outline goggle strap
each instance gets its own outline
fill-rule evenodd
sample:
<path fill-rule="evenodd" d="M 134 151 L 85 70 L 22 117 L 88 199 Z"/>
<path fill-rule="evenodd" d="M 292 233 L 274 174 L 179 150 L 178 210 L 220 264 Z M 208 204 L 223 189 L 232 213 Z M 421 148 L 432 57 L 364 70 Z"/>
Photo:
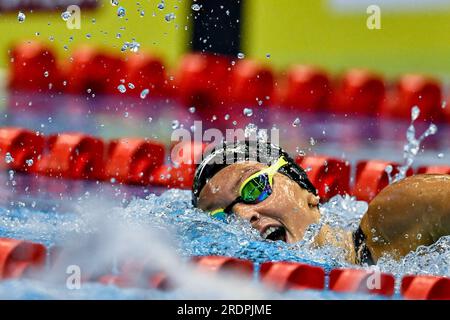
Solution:
<path fill-rule="evenodd" d="M 269 178 L 269 182 L 271 185 L 273 175 L 278 171 L 284 166 L 288 164 L 288 163 L 284 157 L 285 156 L 281 156 L 274 164 L 260 171 L 259 171 L 252 175 L 244 181 L 241 185 L 239 191 L 240 195 L 242 191 L 245 186 L 249 181 L 262 174 L 268 174 Z"/>

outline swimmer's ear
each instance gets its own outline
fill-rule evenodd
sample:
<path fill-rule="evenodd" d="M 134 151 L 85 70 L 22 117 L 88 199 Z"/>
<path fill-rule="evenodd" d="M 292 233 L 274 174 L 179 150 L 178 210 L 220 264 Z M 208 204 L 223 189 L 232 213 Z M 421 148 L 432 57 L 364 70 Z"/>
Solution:
<path fill-rule="evenodd" d="M 320 197 L 315 195 L 311 193 L 308 193 L 308 195 L 307 199 L 309 207 L 314 207 L 318 206 L 320 199 Z"/>

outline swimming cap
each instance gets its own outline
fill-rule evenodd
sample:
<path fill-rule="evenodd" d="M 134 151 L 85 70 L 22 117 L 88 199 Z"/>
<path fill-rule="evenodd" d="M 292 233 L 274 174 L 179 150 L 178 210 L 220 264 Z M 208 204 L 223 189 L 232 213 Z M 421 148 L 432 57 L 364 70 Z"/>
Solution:
<path fill-rule="evenodd" d="M 269 142 L 263 141 L 250 141 L 246 140 L 230 143 L 224 142 L 215 147 L 210 153 L 205 156 L 202 162 L 198 165 L 195 173 L 192 191 L 192 204 L 196 207 L 200 193 L 203 188 L 210 179 L 217 173 L 224 168 L 235 163 L 245 161 L 255 161 L 269 165 L 273 164 L 283 155 L 288 164 L 280 168 L 278 172 L 288 177 L 295 182 L 302 188 L 317 196 L 317 190 L 308 178 L 306 172 L 281 148 Z"/>

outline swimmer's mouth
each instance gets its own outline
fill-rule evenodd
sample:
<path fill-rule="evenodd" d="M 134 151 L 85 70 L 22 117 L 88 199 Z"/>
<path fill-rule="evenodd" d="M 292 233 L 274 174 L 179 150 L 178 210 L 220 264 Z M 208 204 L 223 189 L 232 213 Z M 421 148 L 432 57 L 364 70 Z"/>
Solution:
<path fill-rule="evenodd" d="M 286 229 L 282 226 L 271 226 L 261 233 L 261 237 L 266 240 L 277 241 L 282 241 L 287 242 L 287 234 Z"/>

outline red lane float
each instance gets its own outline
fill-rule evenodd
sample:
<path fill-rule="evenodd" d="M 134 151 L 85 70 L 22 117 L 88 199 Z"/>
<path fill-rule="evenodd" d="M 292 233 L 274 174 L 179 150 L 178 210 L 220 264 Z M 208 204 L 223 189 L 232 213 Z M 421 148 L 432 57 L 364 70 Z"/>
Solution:
<path fill-rule="evenodd" d="M 343 113 L 355 113 L 365 115 L 376 115 L 379 111 L 381 105 L 385 98 L 385 85 L 383 79 L 379 76 L 367 70 L 361 69 L 354 69 L 348 71 L 341 80 L 333 95 L 331 109 Z"/>
<path fill-rule="evenodd" d="M 450 174 L 450 166 L 440 165 L 436 165 L 432 166 L 427 166 L 419 167 L 417 171 L 418 174 Z"/>
<path fill-rule="evenodd" d="M 90 92 L 95 93 L 120 93 L 117 87 L 121 84 L 127 85 L 120 80 L 125 80 L 125 63 L 119 58 L 91 47 L 82 47 L 72 53 L 71 57 L 65 66 L 66 91 L 74 94 Z"/>
<path fill-rule="evenodd" d="M 0 160 L 0 168 L 9 168 L 14 170 L 32 172 L 35 170 L 37 162 L 43 151 L 45 142 L 43 137 L 33 132 L 19 128 L 8 127 L 4 128 L 0 128 Z M 9 159 L 5 159 L 9 153 Z"/>
<path fill-rule="evenodd" d="M 357 197 L 360 200 L 369 201 L 373 199 L 382 189 L 388 185 L 389 181 L 388 175 L 384 169 L 389 165 L 393 166 L 392 176 L 398 172 L 398 163 L 376 160 L 371 160 L 369 161 L 362 161 L 357 164 L 355 184 L 353 188 L 353 195 Z M 411 168 L 407 171 L 406 175 L 409 176 L 413 174 L 413 169 Z"/>
<path fill-rule="evenodd" d="M 138 184 L 148 184 L 150 180 L 150 175 L 164 163 L 164 156 L 165 150 L 164 145 L 155 141 L 141 138 L 124 138 L 113 140 L 109 143 L 108 150 L 108 160 L 105 165 L 105 176 L 110 179 L 115 178 L 118 182 Z"/>
<path fill-rule="evenodd" d="M 181 61 L 175 77 L 175 81 L 176 93 L 183 104 L 189 106 L 194 105 L 200 113 L 207 111 L 207 109 L 218 105 L 223 99 L 230 74 L 230 62 L 229 58 L 220 55 L 192 53 L 184 56 Z"/>
<path fill-rule="evenodd" d="M 381 114 L 387 117 L 393 117 L 407 119 L 411 119 L 411 108 L 414 106 L 418 106 L 421 111 L 421 118 L 428 121 L 441 121 L 443 116 L 441 105 L 442 105 L 442 92 L 440 83 L 436 80 L 422 75 L 412 74 L 406 74 L 399 79 L 393 93 L 390 93 L 390 97 L 383 106 Z"/>
<path fill-rule="evenodd" d="M 128 82 L 134 85 L 134 89 L 131 89 L 126 85 L 128 93 L 134 91 L 133 95 L 139 96 L 143 89 L 149 89 L 149 96 L 155 96 L 159 97 L 164 95 L 167 80 L 164 66 L 161 60 L 147 53 L 137 53 L 128 56 L 126 62 L 125 77 Z"/>
<path fill-rule="evenodd" d="M 320 290 L 324 289 L 325 283 L 325 272 L 322 268 L 300 263 L 290 262 L 266 262 L 260 265 L 260 275 L 261 281 L 281 291 L 290 290 L 296 290 L 313 289 Z"/>
<path fill-rule="evenodd" d="M 274 76 L 270 68 L 266 66 L 250 60 L 242 60 L 237 62 L 232 70 L 232 74 L 229 85 L 230 95 L 230 103 L 235 104 L 257 105 L 261 103 L 266 106 L 270 102 L 274 92 Z"/>
<path fill-rule="evenodd" d="M 60 88 L 61 80 L 61 73 L 57 65 L 56 58 L 52 49 L 41 43 L 33 41 L 28 41 L 15 45 L 12 51 L 10 69 L 9 87 L 12 89 L 17 89 L 35 91 L 41 92 L 51 90 L 56 90 Z"/>
<path fill-rule="evenodd" d="M 51 136 L 48 140 L 48 152 L 39 163 L 39 172 L 53 177 L 79 179 L 97 179 L 101 177 L 103 162 L 104 145 L 102 140 L 79 133 L 63 133 Z"/>
<path fill-rule="evenodd" d="M 105 285 L 114 285 L 123 288 L 149 288 L 161 290 L 165 291 L 171 289 L 172 286 L 166 274 L 161 272 L 152 275 L 145 278 L 141 275 L 136 275 L 122 274 L 114 275 L 110 274 L 99 277 L 97 281 Z"/>
<path fill-rule="evenodd" d="M 277 99 L 280 104 L 286 107 L 293 108 L 297 110 L 312 112 L 322 111 L 326 109 L 328 105 L 331 90 L 330 77 L 322 70 L 313 66 L 303 65 L 298 65 L 292 67 L 288 70 L 284 85 L 279 90 Z"/>
<path fill-rule="evenodd" d="M 191 260 L 202 270 L 213 272 L 231 272 L 238 273 L 245 276 L 250 277 L 253 275 L 253 265 L 252 261 L 239 259 L 233 257 L 219 256 L 202 256 L 200 257 L 195 257 Z"/>
<path fill-rule="evenodd" d="M 337 292 L 356 292 L 382 295 L 387 296 L 391 296 L 394 294 L 395 284 L 395 280 L 394 276 L 390 274 L 380 273 L 359 269 L 333 269 L 330 273 L 330 279 L 329 286 L 330 290 Z"/>
<path fill-rule="evenodd" d="M 20 240 L 0 238 L 0 279 L 15 278 L 19 278 L 26 275 L 27 273 L 38 269 L 44 266 L 46 254 L 46 249 L 43 245 Z"/>
<path fill-rule="evenodd" d="M 402 280 L 401 289 L 401 293 L 406 299 L 425 300 L 450 300 L 450 278 L 441 277 L 435 276 L 411 276 L 404 276 Z"/>
<path fill-rule="evenodd" d="M 192 186 L 196 168 L 196 164 L 182 164 L 178 166 L 167 165 L 163 165 L 155 170 L 150 176 L 149 180 L 151 185 L 164 187 L 169 188 L 189 189 L 193 187 Z"/>
<path fill-rule="evenodd" d="M 321 200 L 326 200 L 337 194 L 342 194 L 349 193 L 350 171 L 350 166 L 348 162 L 323 156 L 297 157 L 296 162 L 304 168 L 307 172 L 308 177 L 317 189 Z"/>

